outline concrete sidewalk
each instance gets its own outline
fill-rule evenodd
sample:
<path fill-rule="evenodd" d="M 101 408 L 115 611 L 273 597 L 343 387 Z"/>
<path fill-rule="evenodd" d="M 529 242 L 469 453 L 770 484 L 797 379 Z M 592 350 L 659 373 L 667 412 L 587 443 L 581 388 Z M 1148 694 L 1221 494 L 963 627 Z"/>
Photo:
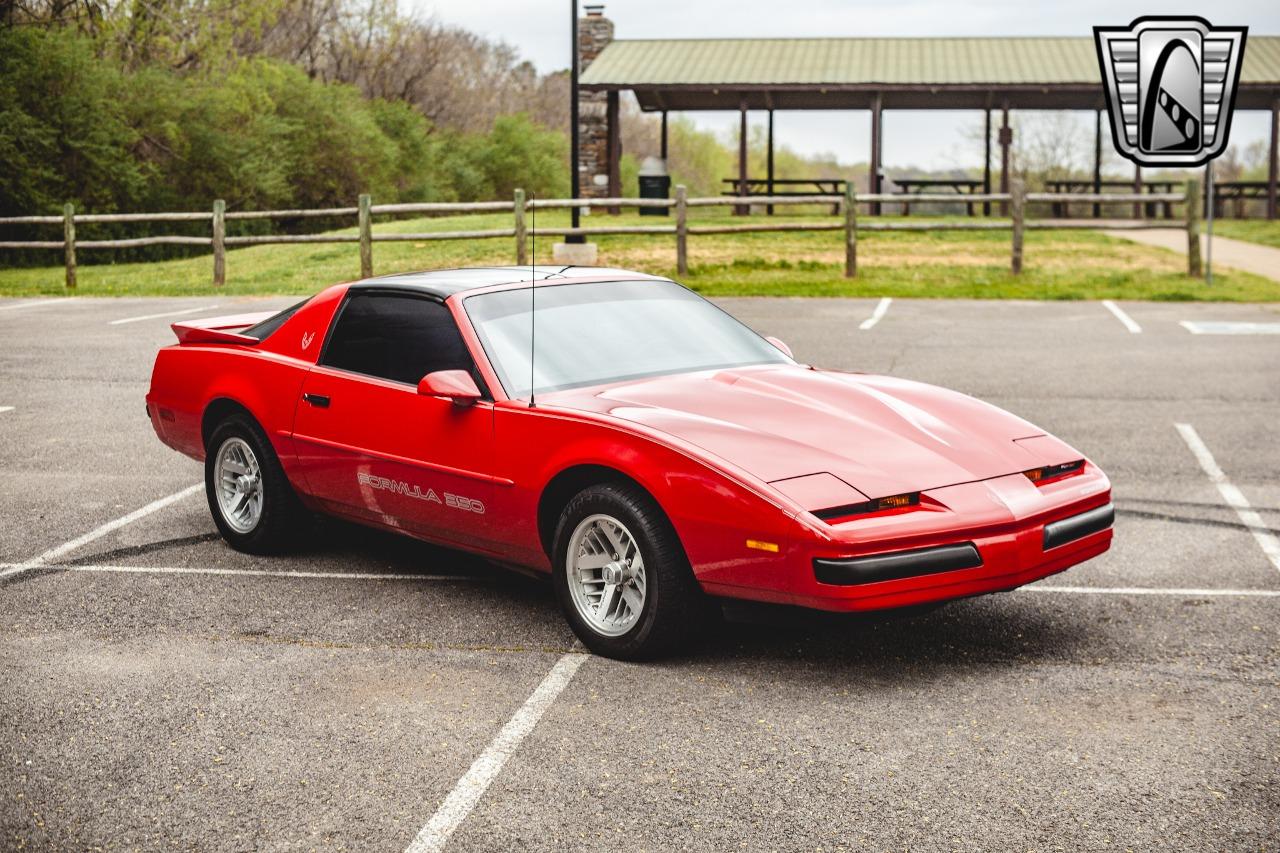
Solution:
<path fill-rule="evenodd" d="M 1215 266 L 1228 267 L 1253 273 L 1280 282 L 1280 249 L 1214 235 L 1212 261 Z M 1145 244 L 1169 249 L 1185 254 L 1187 249 L 1187 237 L 1185 229 L 1175 228 L 1147 230 L 1103 230 L 1107 235 Z M 1207 257 L 1207 237 L 1202 233 L 1201 238 L 1202 257 Z"/>

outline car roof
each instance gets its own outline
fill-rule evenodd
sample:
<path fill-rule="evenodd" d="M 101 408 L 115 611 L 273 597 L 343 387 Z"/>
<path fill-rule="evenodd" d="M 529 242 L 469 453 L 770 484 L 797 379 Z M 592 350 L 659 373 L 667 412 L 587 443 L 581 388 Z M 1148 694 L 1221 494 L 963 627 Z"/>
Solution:
<path fill-rule="evenodd" d="M 350 288 L 404 289 L 444 298 L 467 291 L 491 287 L 496 285 L 546 281 L 552 279 L 664 280 L 659 277 L 633 271 L 603 267 L 565 266 L 559 265 L 534 267 L 523 265 L 445 269 L 395 274 L 364 279 L 351 283 Z"/>

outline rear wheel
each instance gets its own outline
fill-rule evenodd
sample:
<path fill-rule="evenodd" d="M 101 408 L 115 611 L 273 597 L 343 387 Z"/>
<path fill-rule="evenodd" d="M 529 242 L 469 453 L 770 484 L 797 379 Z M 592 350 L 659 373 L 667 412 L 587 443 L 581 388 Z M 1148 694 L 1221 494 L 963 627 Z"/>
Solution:
<path fill-rule="evenodd" d="M 206 447 L 205 474 L 206 493 L 212 516 L 223 538 L 236 550 L 259 554 L 278 552 L 293 544 L 304 512 L 266 436 L 258 425 L 247 416 L 237 414 L 226 419 L 215 428 Z"/>
<path fill-rule="evenodd" d="M 620 659 L 646 659 L 670 652 L 689 642 L 703 622 L 705 599 L 693 576 L 676 533 L 653 499 L 637 487 L 624 484 L 603 484 L 587 488 L 570 501 L 560 516 L 553 553 L 555 590 L 563 611 L 576 634 L 592 652 Z"/>

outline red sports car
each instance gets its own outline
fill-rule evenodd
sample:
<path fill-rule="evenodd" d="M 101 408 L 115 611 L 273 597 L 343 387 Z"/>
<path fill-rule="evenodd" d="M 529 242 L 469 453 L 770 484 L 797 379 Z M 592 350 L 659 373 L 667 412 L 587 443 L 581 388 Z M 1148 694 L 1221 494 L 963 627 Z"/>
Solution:
<path fill-rule="evenodd" d="M 620 658 L 646 658 L 678 647 L 704 623 L 713 597 L 749 599 L 837 611 L 897 608 L 1010 589 L 1075 565 L 1108 549 L 1114 516 L 1107 476 L 1082 454 L 1020 418 L 962 394 L 898 378 L 817 369 L 795 362 L 781 341 L 765 339 L 711 303 L 670 280 L 613 269 L 506 267 L 391 275 L 332 287 L 282 312 L 175 323 L 178 343 L 158 351 L 146 412 L 162 442 L 205 463 L 208 502 L 216 525 L 233 548 L 256 553 L 285 549 L 309 512 L 327 513 L 552 575 L 558 598 L 574 631 L 592 651 Z"/>

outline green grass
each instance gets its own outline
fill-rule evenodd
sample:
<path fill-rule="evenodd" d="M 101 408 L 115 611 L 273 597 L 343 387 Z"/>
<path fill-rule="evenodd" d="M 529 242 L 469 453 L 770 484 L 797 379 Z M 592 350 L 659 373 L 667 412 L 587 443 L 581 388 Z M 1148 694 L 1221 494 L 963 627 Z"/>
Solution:
<path fill-rule="evenodd" d="M 842 232 L 691 235 L 688 285 L 707 295 L 870 296 L 989 298 L 1280 301 L 1279 283 L 1238 271 L 1215 275 L 1213 287 L 1186 276 L 1183 256 L 1088 231 L 1034 232 L 1026 234 L 1024 275 L 1009 274 L 1009 232 L 859 233 L 859 277 L 845 280 Z M 329 284 L 359 277 L 358 247 L 354 244 L 257 246 L 228 252 L 226 295 L 310 294 Z M 79 295 L 210 295 L 211 256 L 159 262 L 83 265 L 79 269 Z M 513 241 L 507 238 L 465 241 L 374 243 L 374 267 L 377 274 L 455 266 L 513 263 Z M 675 277 L 673 235 L 599 237 L 600 263 Z M 0 269 L 0 296 L 63 294 L 62 266 Z M 377 222 L 374 234 L 510 227 L 508 214 Z M 614 218 L 598 214 L 584 219 L 584 224 L 669 224 L 671 220 L 630 214 Z M 537 245 L 538 262 L 550 263 L 552 238 L 543 238 Z M 741 218 L 706 214 L 695 217 L 698 223 L 743 222 Z M 540 224 L 567 222 L 567 212 L 541 212 Z M 787 219 L 817 220 L 817 216 L 792 213 Z"/>
<path fill-rule="evenodd" d="M 1214 223 L 1214 234 L 1226 237 L 1253 242 L 1273 247 L 1280 248 L 1280 220 L 1229 220 L 1217 219 Z M 1215 279 L 1217 274 L 1215 270 Z"/>

